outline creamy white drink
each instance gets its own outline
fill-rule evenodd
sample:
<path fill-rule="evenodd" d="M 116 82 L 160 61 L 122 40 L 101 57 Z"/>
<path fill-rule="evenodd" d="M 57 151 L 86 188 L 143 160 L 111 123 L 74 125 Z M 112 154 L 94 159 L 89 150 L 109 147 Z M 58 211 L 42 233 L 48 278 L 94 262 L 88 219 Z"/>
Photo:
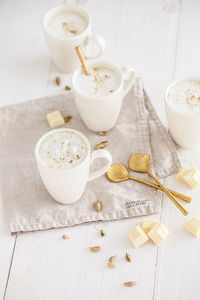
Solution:
<path fill-rule="evenodd" d="M 121 80 L 118 73 L 111 69 L 106 67 L 91 67 L 93 68 L 89 68 L 90 75 L 89 76 L 84 73 L 84 71 L 82 71 L 77 75 L 75 86 L 76 84 L 76 89 L 82 94 L 86 96 L 107 96 L 111 94 L 117 90 L 120 84 Z"/>
<path fill-rule="evenodd" d="M 184 80 L 176 82 L 173 86 L 172 84 L 171 88 L 168 90 L 167 97 L 167 102 L 170 107 L 176 111 L 181 113 L 185 113 L 189 115 L 200 115 L 200 81 L 196 80 Z"/>
<path fill-rule="evenodd" d="M 69 131 L 65 129 L 63 131 L 61 130 L 53 132 L 45 137 L 41 142 L 38 149 L 38 154 L 42 162 L 50 168 L 61 169 L 71 168 L 76 166 L 82 162 L 88 153 L 88 149 L 86 144 L 82 137 L 78 133 Z"/>
<path fill-rule="evenodd" d="M 78 35 L 84 31 L 88 25 L 88 21 L 81 15 L 73 11 L 59 11 L 58 13 L 52 16 L 49 20 L 47 25 L 47 29 L 49 33 L 58 38 L 67 38 L 72 37 Z"/>

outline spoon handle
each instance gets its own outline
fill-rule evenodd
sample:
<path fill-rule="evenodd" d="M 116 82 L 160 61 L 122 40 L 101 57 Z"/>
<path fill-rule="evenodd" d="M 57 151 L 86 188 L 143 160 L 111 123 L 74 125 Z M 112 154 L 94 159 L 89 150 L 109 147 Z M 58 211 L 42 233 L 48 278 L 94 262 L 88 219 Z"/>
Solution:
<path fill-rule="evenodd" d="M 78 56 L 82 65 L 83 69 L 85 73 L 85 74 L 89 76 L 90 74 L 86 65 L 84 57 L 81 49 L 80 46 L 78 46 L 75 48 Z"/>
<path fill-rule="evenodd" d="M 147 171 L 148 175 L 152 177 L 153 179 L 160 187 L 165 193 L 173 202 L 185 216 L 188 215 L 188 211 L 177 201 L 179 200 L 176 200 L 169 190 L 166 189 L 154 175 L 149 171 L 148 172 Z"/>
<path fill-rule="evenodd" d="M 131 179 L 138 182 L 142 183 L 155 188 L 163 191 L 161 187 L 160 186 L 148 181 L 144 180 L 143 179 L 131 176 L 129 176 L 129 179 Z M 192 199 L 191 198 L 191 197 L 185 195 L 180 193 L 173 190 L 168 189 L 172 195 L 173 195 L 189 203 L 190 203 Z"/>

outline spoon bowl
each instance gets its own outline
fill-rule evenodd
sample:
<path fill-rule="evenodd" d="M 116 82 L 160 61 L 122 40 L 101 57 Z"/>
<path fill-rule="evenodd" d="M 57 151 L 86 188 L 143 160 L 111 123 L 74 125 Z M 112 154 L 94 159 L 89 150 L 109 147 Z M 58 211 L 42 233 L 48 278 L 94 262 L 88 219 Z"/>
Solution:
<path fill-rule="evenodd" d="M 145 154 L 139 153 L 141 154 L 133 154 L 130 159 L 129 161 L 129 165 L 130 169 L 136 172 L 147 173 L 149 171 L 151 162 L 151 159 L 149 154 Z"/>
<path fill-rule="evenodd" d="M 124 165 L 122 164 L 114 164 L 116 165 L 112 165 L 109 170 L 108 170 L 106 174 L 108 179 L 111 181 L 116 182 L 124 181 L 125 180 L 129 179 L 129 175 L 128 171 Z"/>

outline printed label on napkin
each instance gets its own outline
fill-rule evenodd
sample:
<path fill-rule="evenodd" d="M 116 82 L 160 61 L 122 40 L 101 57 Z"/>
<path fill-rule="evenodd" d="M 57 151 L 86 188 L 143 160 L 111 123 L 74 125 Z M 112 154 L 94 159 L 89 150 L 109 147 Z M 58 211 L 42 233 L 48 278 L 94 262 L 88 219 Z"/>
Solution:
<path fill-rule="evenodd" d="M 143 200 L 137 201 L 139 200 L 133 201 L 134 200 L 126 202 L 125 203 L 125 207 L 126 209 L 130 208 L 139 207 L 143 206 L 144 207 L 150 206 L 150 201 L 148 200 Z"/>

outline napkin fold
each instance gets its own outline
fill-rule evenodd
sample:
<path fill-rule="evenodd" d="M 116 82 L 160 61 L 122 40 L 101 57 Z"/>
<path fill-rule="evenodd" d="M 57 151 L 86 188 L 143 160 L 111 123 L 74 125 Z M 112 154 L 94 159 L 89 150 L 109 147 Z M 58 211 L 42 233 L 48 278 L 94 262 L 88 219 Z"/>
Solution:
<path fill-rule="evenodd" d="M 63 115 L 72 115 L 72 119 L 62 127 L 75 129 L 86 135 L 91 144 L 92 150 L 96 145 L 107 138 L 109 145 L 105 148 L 111 152 L 113 159 L 113 163 L 122 163 L 128 166 L 128 161 L 132 153 L 149 153 L 152 159 L 151 169 L 159 179 L 176 172 L 180 168 L 180 164 L 175 147 L 171 138 L 157 116 L 147 94 L 144 90 L 141 79 L 137 78 L 134 86 L 124 100 L 119 118 L 114 128 L 107 133 L 106 137 L 102 137 L 86 128 L 78 113 L 71 93 L 39 99 L 0 108 L 0 138 L 1 142 L 0 153 L 0 194 L 2 198 L 5 214 L 11 233 L 31 231 L 68 226 L 93 221 L 118 219 L 156 213 L 160 211 L 162 192 L 140 183 L 129 180 L 118 183 L 112 183 L 104 175 L 88 183 L 85 191 L 80 200 L 72 204 L 65 205 L 57 203 L 48 193 L 41 180 L 38 172 L 34 155 L 34 147 L 39 138 L 50 129 L 45 119 L 46 114 L 55 110 L 60 110 Z M 102 210 L 97 213 L 92 204 L 97 200 L 102 203 Z M 147 174 L 141 174 L 130 171 L 132 175 L 151 181 Z M 98 159 L 92 169 L 101 166 L 102 162 Z"/>

